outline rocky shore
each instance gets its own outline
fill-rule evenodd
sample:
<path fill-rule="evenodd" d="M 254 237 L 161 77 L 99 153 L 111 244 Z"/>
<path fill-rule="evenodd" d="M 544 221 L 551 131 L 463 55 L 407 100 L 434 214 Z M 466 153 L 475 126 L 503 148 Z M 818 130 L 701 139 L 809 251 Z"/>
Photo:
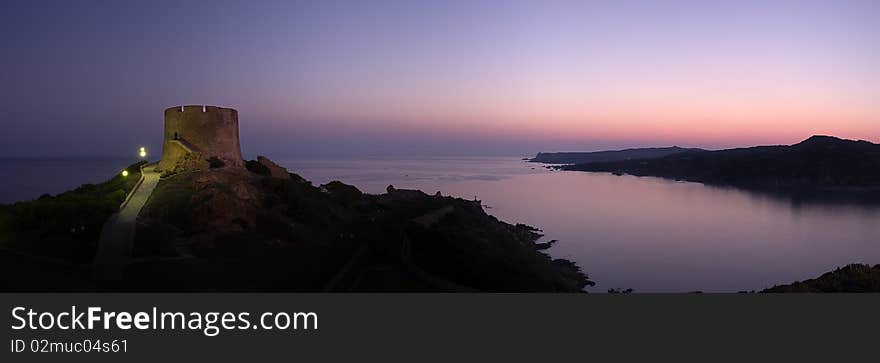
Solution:
<path fill-rule="evenodd" d="M 66 264 L 67 274 L 57 279 L 77 279 L 76 283 L 53 283 L 51 277 L 27 284 L 30 290 L 192 291 L 403 291 L 580 292 L 594 283 L 572 262 L 553 258 L 542 251 L 550 245 L 537 242 L 542 233 L 534 227 L 507 224 L 486 213 L 478 202 L 391 187 L 381 195 L 364 194 L 353 186 L 336 181 L 318 187 L 262 157 L 246 163 L 247 168 L 223 166 L 167 175 L 162 178 L 138 217 L 132 255 L 122 281 L 112 283 L 89 281 L 87 258 L 95 252 L 92 244 L 85 243 L 74 253 L 52 255 Z"/>

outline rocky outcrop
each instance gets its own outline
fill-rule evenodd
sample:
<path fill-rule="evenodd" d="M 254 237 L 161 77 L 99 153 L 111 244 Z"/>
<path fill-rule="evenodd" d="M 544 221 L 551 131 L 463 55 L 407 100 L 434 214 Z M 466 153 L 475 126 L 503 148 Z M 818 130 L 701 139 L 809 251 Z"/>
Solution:
<path fill-rule="evenodd" d="M 336 181 L 316 187 L 295 174 L 286 179 L 271 177 L 264 157 L 245 168 L 217 168 L 186 173 L 162 181 L 142 216 L 143 227 L 135 244 L 142 262 L 129 268 L 127 285 L 139 287 L 154 286 L 160 290 L 261 291 L 473 291 L 516 292 L 538 291 L 579 292 L 594 283 L 574 263 L 553 258 L 539 250 L 536 240 L 542 236 L 535 228 L 505 223 L 486 213 L 478 202 L 390 187 L 387 194 L 364 194 L 355 187 Z"/>
<path fill-rule="evenodd" d="M 264 156 L 257 156 L 257 161 L 268 169 L 272 177 L 283 179 L 290 179 L 290 175 L 288 171 L 284 168 L 278 165 L 266 157 Z"/>
<path fill-rule="evenodd" d="M 796 282 L 786 285 L 778 285 L 762 291 L 766 293 L 816 293 L 820 292 L 829 293 L 835 293 L 880 292 L 880 265 L 871 266 L 866 264 L 851 264 L 834 270 L 824 274 L 817 278 Z"/>
<path fill-rule="evenodd" d="M 411 200 L 415 200 L 420 198 L 427 197 L 427 194 L 419 190 L 403 189 L 396 189 L 393 185 L 389 185 L 386 189 L 387 194 L 391 199 L 396 200 L 402 201 Z"/>
<path fill-rule="evenodd" d="M 211 231 L 239 231 L 256 225 L 256 217 L 259 211 L 262 194 L 258 188 L 252 184 L 251 180 L 246 173 L 235 169 L 229 169 L 200 174 L 194 181 L 194 192 L 191 199 L 192 223 Z"/>

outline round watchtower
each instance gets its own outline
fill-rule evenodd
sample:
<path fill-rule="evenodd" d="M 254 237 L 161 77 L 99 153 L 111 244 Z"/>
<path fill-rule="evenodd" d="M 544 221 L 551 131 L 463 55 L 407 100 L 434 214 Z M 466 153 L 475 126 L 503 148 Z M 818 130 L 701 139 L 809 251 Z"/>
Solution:
<path fill-rule="evenodd" d="M 164 113 L 164 138 L 162 154 L 162 158 L 159 164 L 160 169 L 174 172 L 189 169 L 203 168 L 209 165 L 209 160 L 219 160 L 226 166 L 243 167 L 244 163 L 240 148 L 238 124 L 238 114 L 235 109 L 212 106 L 188 105 L 168 108 Z"/>

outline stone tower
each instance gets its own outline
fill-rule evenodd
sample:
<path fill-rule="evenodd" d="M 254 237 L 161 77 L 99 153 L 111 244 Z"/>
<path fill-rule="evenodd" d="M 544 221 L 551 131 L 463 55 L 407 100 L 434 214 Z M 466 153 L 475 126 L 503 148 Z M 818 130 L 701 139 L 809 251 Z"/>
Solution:
<path fill-rule="evenodd" d="M 244 163 L 240 148 L 238 124 L 238 114 L 235 109 L 212 106 L 189 105 L 167 108 L 164 114 L 164 140 L 161 160 L 158 167 L 163 171 L 174 173 L 187 170 L 208 168 L 210 164 L 209 160 L 220 160 L 226 167 L 243 167 Z"/>

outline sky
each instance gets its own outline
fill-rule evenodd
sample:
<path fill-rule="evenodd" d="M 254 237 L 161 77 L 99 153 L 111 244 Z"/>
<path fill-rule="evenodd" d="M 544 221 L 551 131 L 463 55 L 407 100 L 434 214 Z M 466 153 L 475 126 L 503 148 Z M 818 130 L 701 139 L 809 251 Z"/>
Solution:
<path fill-rule="evenodd" d="M 181 104 L 216 105 L 239 109 L 241 142 L 246 157 L 261 154 L 279 157 L 330 156 L 529 155 L 539 151 L 571 151 L 671 145 L 712 148 L 795 143 L 816 133 L 880 142 L 880 41 L 880 0 L 727 1 L 694 0 L 648 1 L 141 1 L 3 1 L 0 5 L 0 39 L 4 48 L 0 64 L 0 156 L 5 157 L 63 157 L 127 155 L 143 145 L 158 152 L 161 146 L 163 109 Z"/>

